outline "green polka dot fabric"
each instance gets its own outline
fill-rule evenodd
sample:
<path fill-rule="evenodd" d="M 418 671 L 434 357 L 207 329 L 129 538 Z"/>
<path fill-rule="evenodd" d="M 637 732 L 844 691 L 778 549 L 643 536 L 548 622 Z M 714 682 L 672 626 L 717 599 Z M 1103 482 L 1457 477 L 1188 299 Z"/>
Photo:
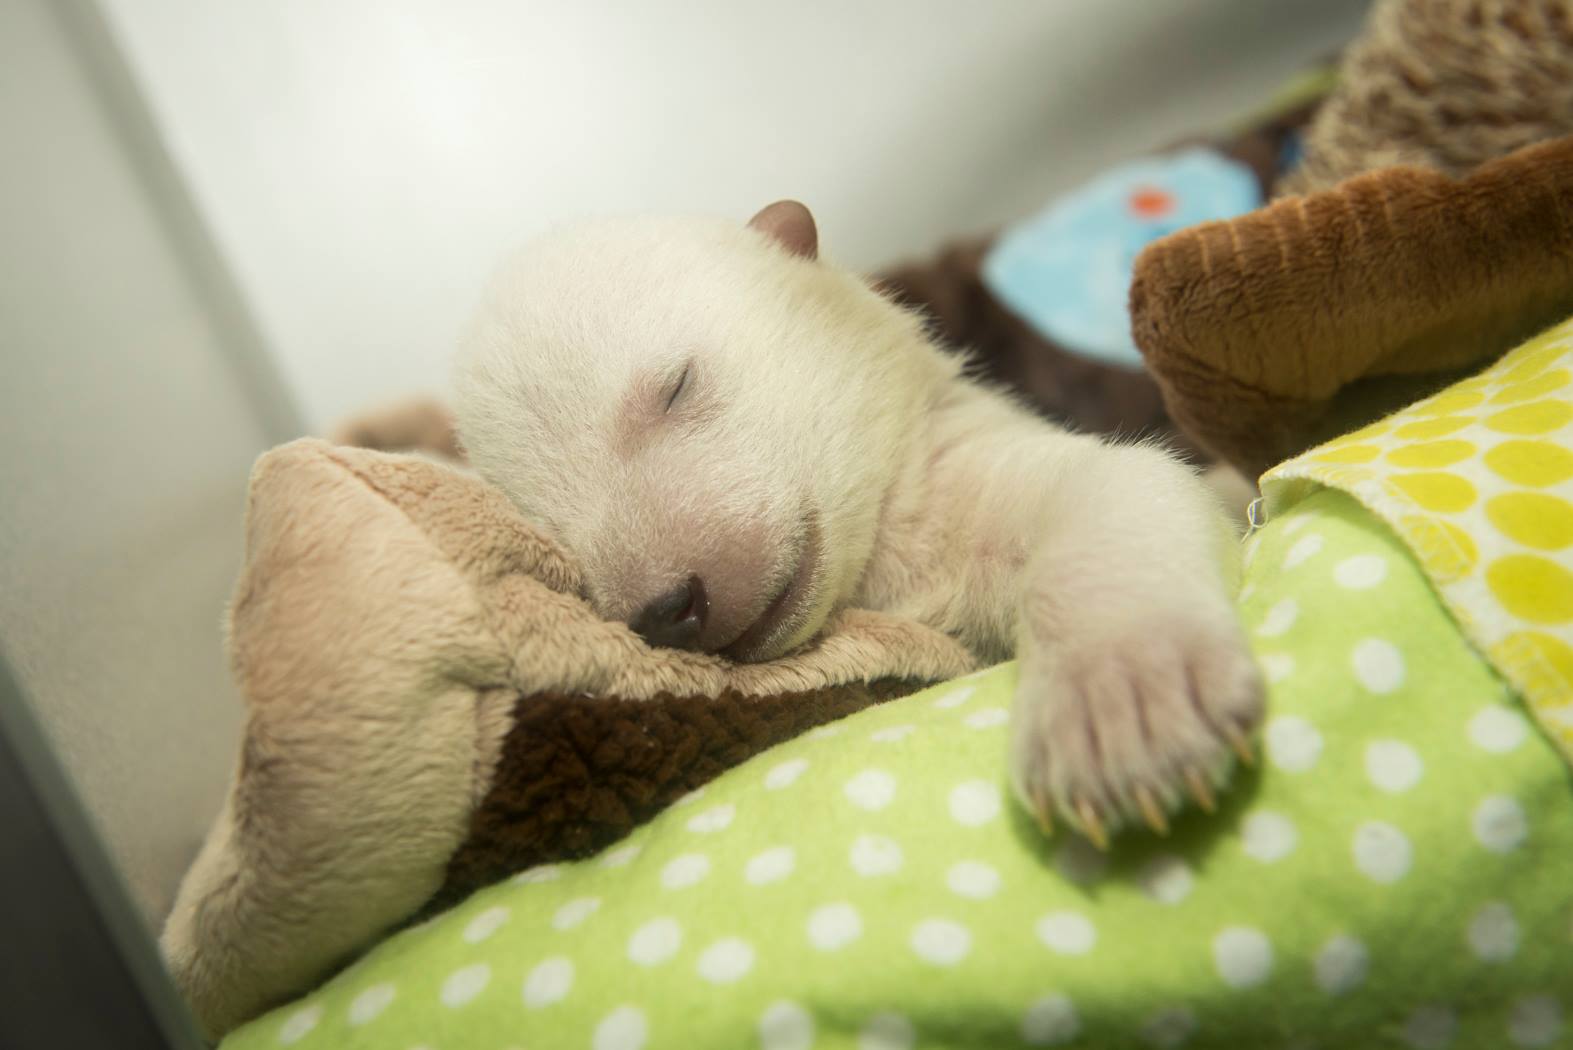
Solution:
<path fill-rule="evenodd" d="M 754 758 L 595 859 L 529 871 L 380 946 L 319 990 L 234 1032 L 225 1049 L 489 1050 L 756 1047 L 771 1050 L 1078 1046 L 1096 1048 L 1498 1048 L 1573 1046 L 1572 802 L 1567 768 L 1496 673 L 1463 640 L 1404 547 L 1349 496 L 1324 489 L 1285 511 L 1252 540 L 1242 608 L 1272 686 L 1262 769 L 1239 778 L 1216 815 L 1186 814 L 1168 839 L 1133 833 L 1103 855 L 1068 833 L 1045 840 L 1008 797 L 1003 762 L 1015 667 L 1005 665 L 850 717 Z"/>

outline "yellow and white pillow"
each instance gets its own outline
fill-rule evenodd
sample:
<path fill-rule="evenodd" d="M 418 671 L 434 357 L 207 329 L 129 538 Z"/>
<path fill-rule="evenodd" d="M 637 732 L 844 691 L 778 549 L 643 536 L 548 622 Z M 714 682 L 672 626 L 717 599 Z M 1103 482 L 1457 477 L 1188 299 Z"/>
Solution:
<path fill-rule="evenodd" d="M 1517 348 L 1484 372 L 1374 424 L 1323 445 L 1275 467 L 1261 479 L 1268 515 L 1297 502 L 1317 485 L 1347 491 L 1386 522 L 1408 544 L 1466 635 L 1519 691 L 1566 758 L 1573 762 L 1573 426 L 1573 322 L 1572 318 Z"/>

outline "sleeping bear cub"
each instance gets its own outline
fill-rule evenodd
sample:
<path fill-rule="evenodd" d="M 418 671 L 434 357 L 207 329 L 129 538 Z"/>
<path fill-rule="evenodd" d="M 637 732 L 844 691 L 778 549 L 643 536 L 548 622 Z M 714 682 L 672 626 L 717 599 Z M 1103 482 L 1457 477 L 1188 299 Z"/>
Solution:
<path fill-rule="evenodd" d="M 857 606 L 912 618 L 952 634 L 984 660 L 1020 657 L 1010 760 L 1014 792 L 1047 830 L 1056 812 L 1101 847 L 1109 832 L 1137 817 L 1161 832 L 1186 793 L 1205 809 L 1262 716 L 1263 687 L 1233 606 L 1235 535 L 1206 485 L 1164 449 L 1067 433 L 965 374 L 964 363 L 933 345 L 918 318 L 884 300 L 860 278 L 819 259 L 816 223 L 803 205 L 783 200 L 743 223 L 686 217 L 589 221 L 539 238 L 502 271 L 460 349 L 455 372 L 457 429 L 474 466 L 580 560 L 593 607 L 657 645 L 698 649 L 745 661 L 770 660 L 812 639 L 836 609 Z"/>

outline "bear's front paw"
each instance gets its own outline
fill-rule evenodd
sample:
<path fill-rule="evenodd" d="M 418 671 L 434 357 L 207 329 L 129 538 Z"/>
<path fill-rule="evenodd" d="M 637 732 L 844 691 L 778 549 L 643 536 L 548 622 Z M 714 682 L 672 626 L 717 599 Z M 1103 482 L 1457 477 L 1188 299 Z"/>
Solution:
<path fill-rule="evenodd" d="M 1109 833 L 1138 818 L 1159 833 L 1168 831 L 1168 815 L 1180 807 L 1187 793 L 1206 812 L 1215 809 L 1214 792 L 1229 776 L 1234 756 L 1247 763 L 1254 761 L 1249 738 L 1264 713 L 1264 683 L 1231 610 L 1224 616 L 1169 615 L 1113 632 L 1089 632 L 1024 652 L 1013 721 L 1012 776 L 1016 794 L 1048 831 L 1056 811 L 1101 849 L 1106 847 Z"/>

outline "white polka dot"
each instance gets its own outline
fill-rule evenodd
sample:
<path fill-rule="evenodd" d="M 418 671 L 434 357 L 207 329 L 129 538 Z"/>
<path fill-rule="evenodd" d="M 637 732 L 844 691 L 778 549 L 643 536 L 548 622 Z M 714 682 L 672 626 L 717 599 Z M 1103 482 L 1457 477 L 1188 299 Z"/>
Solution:
<path fill-rule="evenodd" d="M 793 784 L 808 767 L 808 760 L 801 758 L 794 758 L 781 763 L 771 769 L 764 778 L 764 786 L 770 790 L 781 790 Z"/>
<path fill-rule="evenodd" d="M 1357 643 L 1351 651 L 1351 667 L 1358 682 L 1368 691 L 1381 695 L 1391 693 L 1403 685 L 1406 674 L 1405 663 L 1401 652 L 1392 643 L 1383 639 L 1369 638 Z"/>
<path fill-rule="evenodd" d="M 369 1023 L 382 1013 L 396 998 L 396 987 L 391 983 L 384 982 L 369 987 L 356 996 L 349 1008 L 348 1019 L 351 1026 L 361 1026 Z"/>
<path fill-rule="evenodd" d="M 688 820 L 686 826 L 691 831 L 703 834 L 718 832 L 730 826 L 735 816 L 735 807 L 731 802 L 713 807 L 698 814 Z"/>
<path fill-rule="evenodd" d="M 765 850 L 751 858 L 745 868 L 745 878 L 748 883 L 755 885 L 763 885 L 779 881 L 788 877 L 795 868 L 795 852 L 791 847 L 779 846 Z"/>
<path fill-rule="evenodd" d="M 1309 515 L 1301 515 L 1291 516 L 1280 528 L 1281 534 L 1286 537 L 1294 535 L 1309 524 L 1312 519 Z"/>
<path fill-rule="evenodd" d="M 1514 1045 L 1525 1047 L 1545 1047 L 1554 1045 L 1558 1041 L 1563 1025 L 1562 1010 L 1557 1000 L 1549 996 L 1539 995 L 1519 999 L 1512 1008 L 1509 1023 L 1509 1035 Z"/>
<path fill-rule="evenodd" d="M 290 1045 L 299 1041 L 315 1028 L 322 1016 L 322 1006 L 313 1005 L 292 1013 L 279 1029 L 278 1040 L 282 1045 Z"/>
<path fill-rule="evenodd" d="M 1296 827 L 1288 817 L 1274 811 L 1254 810 L 1248 814 L 1242 823 L 1242 847 L 1248 856 L 1263 863 L 1273 863 L 1288 855 L 1297 846 L 1298 836 Z"/>
<path fill-rule="evenodd" d="M 1156 1012 L 1148 1017 L 1141 1027 L 1141 1036 L 1146 1043 L 1161 1050 L 1171 1050 L 1184 1044 L 1196 1030 L 1197 1022 L 1193 1012 L 1183 1007 L 1170 1007 Z"/>
<path fill-rule="evenodd" d="M 682 940 L 682 928 L 674 918 L 662 917 L 647 922 L 634 932 L 627 945 L 627 955 L 630 960 L 640 965 L 649 966 L 660 964 L 671 958 L 680 948 Z"/>
<path fill-rule="evenodd" d="M 811 1050 L 815 1037 L 815 1027 L 812 1016 L 801 1005 L 783 1000 L 771 1004 L 762 1014 L 758 1023 L 760 1050 Z"/>
<path fill-rule="evenodd" d="M 595 897 L 579 897 L 567 902 L 557 909 L 552 920 L 553 927 L 560 931 L 574 928 L 581 924 L 600 908 L 601 900 Z"/>
<path fill-rule="evenodd" d="M 1359 986 L 1365 979 L 1369 966 L 1369 954 L 1363 942 L 1351 936 L 1340 934 L 1330 938 L 1317 953 L 1314 962 L 1315 978 L 1320 988 L 1329 995 L 1342 995 Z"/>
<path fill-rule="evenodd" d="M 1516 749 L 1528 736 L 1528 727 L 1523 717 L 1519 712 L 1501 705 L 1492 705 L 1483 709 L 1472 718 L 1468 725 L 1468 730 L 1471 740 L 1477 747 L 1492 753 L 1505 753 Z"/>
<path fill-rule="evenodd" d="M 1294 598 L 1286 598 L 1279 601 L 1268 610 L 1255 632 L 1260 637 L 1277 637 L 1286 633 L 1294 625 L 1299 613 L 1299 604 Z"/>
<path fill-rule="evenodd" d="M 959 923 L 945 919 L 925 919 L 916 925 L 911 934 L 910 945 L 919 958 L 938 966 L 954 966 L 967 956 L 972 946 L 972 936 L 969 930 Z"/>
<path fill-rule="evenodd" d="M 1108 867 L 1108 855 L 1101 851 L 1079 836 L 1070 838 L 1054 852 L 1054 866 L 1061 876 L 1079 885 L 1090 885 L 1102 877 Z"/>
<path fill-rule="evenodd" d="M 663 887 L 670 890 L 685 888 L 696 884 L 707 877 L 711 869 L 711 863 L 706 855 L 694 853 L 688 853 L 674 858 L 663 867 L 660 878 Z"/>
<path fill-rule="evenodd" d="M 648 1038 L 648 1024 L 644 1013 L 633 1005 L 622 1005 L 613 1010 L 601 1020 L 595 1029 L 592 1038 L 592 1050 L 641 1050 Z"/>
<path fill-rule="evenodd" d="M 836 951 L 858 939 L 862 933 L 862 922 L 859 914 L 850 903 L 838 902 L 819 907 L 812 912 L 807 923 L 808 937 L 813 946 L 822 951 Z"/>
<path fill-rule="evenodd" d="M 901 868 L 904 858 L 900 846 L 889 837 L 864 834 L 855 839 L 850 849 L 849 860 L 854 871 L 865 877 L 875 877 L 894 873 Z"/>
<path fill-rule="evenodd" d="M 857 1050 L 909 1050 L 915 1044 L 916 1034 L 911 1023 L 902 1015 L 890 1012 L 873 1015 L 860 1031 Z"/>
<path fill-rule="evenodd" d="M 988 899 L 998 892 L 1001 882 L 1000 875 L 996 869 L 985 863 L 970 860 L 959 862 L 951 866 L 947 874 L 947 885 L 955 894 L 972 899 Z"/>
<path fill-rule="evenodd" d="M 1469 925 L 1467 936 L 1472 950 L 1477 957 L 1486 962 L 1501 962 L 1511 958 L 1518 950 L 1520 933 L 1518 924 L 1511 909 L 1506 903 L 1498 901 L 1488 903 L 1478 910 Z"/>
<path fill-rule="evenodd" d="M 1316 764 L 1323 747 L 1323 737 L 1312 724 L 1297 716 L 1283 715 L 1270 719 L 1265 730 L 1266 748 L 1270 762 L 1285 772 L 1297 773 L 1306 771 Z"/>
<path fill-rule="evenodd" d="M 1507 796 L 1491 796 L 1483 800 L 1474 811 L 1472 819 L 1473 832 L 1478 842 L 1487 849 L 1496 853 L 1510 852 L 1522 844 L 1529 832 L 1524 812 L 1516 800 Z"/>
<path fill-rule="evenodd" d="M 1262 654 L 1259 658 L 1260 665 L 1269 684 L 1276 684 L 1285 680 L 1294 672 L 1296 665 L 1293 657 L 1285 653 Z"/>
<path fill-rule="evenodd" d="M 1386 578 L 1388 571 L 1388 563 L 1384 556 L 1372 554 L 1366 554 L 1348 558 L 1338 563 L 1334 570 L 1334 580 L 1340 587 L 1357 590 L 1368 589 L 1379 584 Z"/>
<path fill-rule="evenodd" d="M 1232 988 L 1241 989 L 1255 986 L 1265 981 L 1271 973 L 1273 962 L 1272 947 L 1266 936 L 1258 929 L 1246 927 L 1228 927 L 1218 933 L 1212 943 L 1215 967 L 1222 980 Z"/>
<path fill-rule="evenodd" d="M 1295 568 L 1320 552 L 1324 544 L 1323 536 L 1317 534 L 1312 534 L 1301 538 L 1292 545 L 1283 560 L 1282 567 L 1286 570 Z"/>
<path fill-rule="evenodd" d="M 1411 869 L 1412 849 L 1409 841 L 1399 829 L 1390 824 L 1376 821 L 1367 821 L 1358 826 L 1353 837 L 1352 847 L 1355 864 L 1367 877 L 1379 883 L 1388 884 L 1401 879 Z"/>
<path fill-rule="evenodd" d="M 986 729 L 1005 725 L 1009 719 L 1009 713 L 1006 708 L 997 706 L 981 709 L 966 716 L 963 720 L 964 724 L 970 728 L 977 729 Z"/>
<path fill-rule="evenodd" d="M 870 734 L 870 739 L 876 742 L 899 742 L 914 732 L 916 727 L 909 724 L 905 724 L 882 728 Z"/>
<path fill-rule="evenodd" d="M 631 844 L 612 849 L 603 855 L 600 862 L 602 866 L 610 868 L 618 868 L 625 867 L 633 861 L 641 852 L 641 846 Z"/>
<path fill-rule="evenodd" d="M 561 874 L 561 866 L 554 864 L 546 864 L 529 869 L 514 876 L 510 881 L 515 884 L 533 884 L 553 881 L 559 878 Z"/>
<path fill-rule="evenodd" d="M 1176 904 L 1188 897 L 1194 886 L 1194 875 L 1184 860 L 1171 854 L 1159 854 L 1147 861 L 1139 873 L 1138 880 L 1144 893 L 1157 902 L 1171 905 Z"/>
<path fill-rule="evenodd" d="M 714 942 L 701 953 L 696 968 L 701 977 L 713 983 L 726 984 L 735 982 L 745 976 L 752 969 L 755 958 L 754 949 L 748 942 L 736 937 L 727 937 Z"/>
<path fill-rule="evenodd" d="M 673 808 L 685 807 L 691 805 L 704 797 L 707 790 L 707 786 L 701 786 L 691 790 L 680 797 L 671 804 Z"/>
<path fill-rule="evenodd" d="M 456 970 L 444 981 L 440 993 L 440 1001 L 447 1007 L 456 1008 L 467 1004 L 475 999 L 487 986 L 491 977 L 491 968 L 486 963 L 477 963 Z"/>
<path fill-rule="evenodd" d="M 493 935 L 509 918 L 510 911 L 507 907 L 496 906 L 487 909 L 476 916 L 465 926 L 462 934 L 463 940 L 472 944 L 481 942 Z"/>
<path fill-rule="evenodd" d="M 1068 997 L 1060 994 L 1052 994 L 1039 998 L 1030 1004 L 1024 1014 L 1020 1029 L 1022 1040 L 1032 1046 L 1056 1046 L 1072 1041 L 1080 1033 L 1080 1022 L 1074 1005 Z"/>
<path fill-rule="evenodd" d="M 987 823 L 999 815 L 1002 803 L 1000 790 L 995 784 L 984 780 L 973 780 L 957 784 L 949 794 L 949 810 L 954 820 L 965 826 L 974 827 Z"/>
<path fill-rule="evenodd" d="M 575 974 L 575 967 L 571 960 L 561 956 L 556 956 L 541 961 L 529 972 L 522 986 L 522 998 L 525 1005 L 534 1010 L 562 1001 L 571 989 Z"/>
<path fill-rule="evenodd" d="M 817 727 L 804 735 L 805 739 L 813 740 L 831 738 L 839 735 L 844 732 L 845 728 L 841 723 L 837 722 Z"/>
<path fill-rule="evenodd" d="M 1394 740 L 1378 740 L 1368 744 L 1365 751 L 1365 768 L 1368 777 L 1377 788 L 1390 793 L 1399 793 L 1409 790 L 1421 779 L 1424 767 L 1420 756 L 1406 743 Z"/>
<path fill-rule="evenodd" d="M 886 771 L 879 769 L 866 769 L 852 777 L 844 786 L 843 791 L 847 799 L 858 807 L 868 811 L 877 811 L 889 805 L 894 798 L 896 790 L 895 778 Z"/>
<path fill-rule="evenodd" d="M 949 691 L 934 701 L 933 706 L 938 709 L 951 709 L 959 706 L 967 702 L 975 692 L 975 687 L 968 686 Z"/>
<path fill-rule="evenodd" d="M 1427 1005 L 1417 1009 L 1410 1015 L 1400 1033 L 1406 1044 L 1418 1050 L 1440 1050 L 1451 1042 L 1457 1030 L 1457 1020 L 1452 1011 L 1438 1005 Z"/>
<path fill-rule="evenodd" d="M 1061 954 L 1081 955 L 1091 951 L 1097 941 L 1096 930 L 1090 921 L 1079 913 L 1068 911 L 1057 911 L 1044 916 L 1037 921 L 1035 928 L 1038 938 L 1051 950 Z"/>

